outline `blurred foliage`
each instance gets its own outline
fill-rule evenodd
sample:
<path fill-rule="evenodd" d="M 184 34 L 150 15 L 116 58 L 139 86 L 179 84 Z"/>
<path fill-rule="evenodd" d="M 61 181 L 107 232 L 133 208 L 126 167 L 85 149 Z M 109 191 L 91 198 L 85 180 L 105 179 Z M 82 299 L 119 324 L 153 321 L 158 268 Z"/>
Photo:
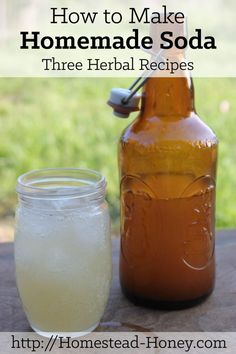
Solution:
<path fill-rule="evenodd" d="M 119 192 L 117 162 L 117 143 L 122 130 L 129 124 L 130 120 L 117 119 L 112 114 L 111 110 L 106 104 L 107 98 L 112 87 L 127 87 L 133 79 L 31 79 L 15 78 L 13 79 L 0 79 L 0 118 L 1 128 L 0 151 L 0 193 L 1 207 L 0 211 L 2 216 L 12 213 L 15 205 L 15 187 L 17 176 L 29 170 L 48 167 L 82 167 L 95 169 L 101 171 L 106 177 L 108 181 L 108 197 L 114 222 L 118 221 L 119 209 Z M 198 112 L 205 122 L 213 128 L 220 140 L 220 151 L 218 177 L 217 208 L 217 227 L 236 227 L 236 208 L 234 194 L 236 187 L 236 180 L 235 176 L 236 136 L 235 116 L 236 112 L 236 79 L 199 79 L 195 81 L 196 103 Z"/>

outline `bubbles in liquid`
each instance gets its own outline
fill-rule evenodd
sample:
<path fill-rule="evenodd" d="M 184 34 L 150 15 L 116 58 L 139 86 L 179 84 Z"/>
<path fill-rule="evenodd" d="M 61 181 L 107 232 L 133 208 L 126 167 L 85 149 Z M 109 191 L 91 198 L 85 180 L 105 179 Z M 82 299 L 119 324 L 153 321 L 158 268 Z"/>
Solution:
<path fill-rule="evenodd" d="M 35 327 L 43 330 L 76 331 L 86 329 L 98 322 L 103 312 L 108 295 L 111 276 L 111 260 L 110 229 L 108 212 L 105 207 L 73 210 L 63 210 L 69 206 L 63 202 L 59 207 L 60 211 L 52 209 L 44 211 L 35 208 L 30 210 L 25 208 L 18 211 L 18 222 L 16 230 L 16 240 L 15 249 L 18 286 L 23 303 L 27 309 L 27 314 L 30 321 Z"/>

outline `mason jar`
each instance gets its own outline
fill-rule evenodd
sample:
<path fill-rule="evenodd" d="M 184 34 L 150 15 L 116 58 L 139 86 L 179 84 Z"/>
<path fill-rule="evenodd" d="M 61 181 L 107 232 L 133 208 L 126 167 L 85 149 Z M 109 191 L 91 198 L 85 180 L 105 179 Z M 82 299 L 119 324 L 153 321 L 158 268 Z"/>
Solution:
<path fill-rule="evenodd" d="M 54 333 L 70 332 L 71 336 L 83 335 L 95 329 L 101 319 L 108 299 L 111 280 L 111 249 L 110 226 L 108 207 L 105 200 L 106 182 L 104 177 L 97 172 L 91 170 L 75 169 L 45 169 L 30 172 L 23 175 L 18 178 L 17 190 L 19 201 L 16 213 L 15 252 L 16 277 L 19 294 L 27 317 L 32 328 L 38 333 L 45 336 L 50 336 Z"/>

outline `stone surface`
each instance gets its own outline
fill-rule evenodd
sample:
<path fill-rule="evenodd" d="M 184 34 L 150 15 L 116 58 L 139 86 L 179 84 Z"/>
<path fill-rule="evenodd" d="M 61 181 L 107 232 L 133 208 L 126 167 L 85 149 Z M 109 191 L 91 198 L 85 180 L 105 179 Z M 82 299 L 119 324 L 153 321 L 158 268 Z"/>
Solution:
<path fill-rule="evenodd" d="M 113 239 L 113 280 L 110 297 L 105 314 L 100 325 L 97 330 L 100 331 L 186 331 L 236 331 L 236 230 L 230 231 L 218 231 L 216 239 L 216 249 L 217 271 L 216 288 L 212 295 L 202 304 L 189 309 L 178 311 L 163 311 L 148 309 L 136 306 L 131 303 L 122 295 L 119 284 L 118 268 L 119 248 L 119 239 Z M 14 271 L 13 244 L 0 244 L 0 331 L 31 331 L 23 310 L 16 288 Z"/>

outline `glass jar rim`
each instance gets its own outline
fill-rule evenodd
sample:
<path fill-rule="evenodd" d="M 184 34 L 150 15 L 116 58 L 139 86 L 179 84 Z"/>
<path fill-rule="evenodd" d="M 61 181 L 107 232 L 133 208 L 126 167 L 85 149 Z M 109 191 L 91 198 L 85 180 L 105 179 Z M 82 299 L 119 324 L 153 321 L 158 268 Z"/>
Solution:
<path fill-rule="evenodd" d="M 43 199 L 77 198 L 88 197 L 104 197 L 106 190 L 106 180 L 104 176 L 95 170 L 78 168 L 46 168 L 44 169 L 32 170 L 18 177 L 16 190 L 18 194 L 28 198 Z"/>

